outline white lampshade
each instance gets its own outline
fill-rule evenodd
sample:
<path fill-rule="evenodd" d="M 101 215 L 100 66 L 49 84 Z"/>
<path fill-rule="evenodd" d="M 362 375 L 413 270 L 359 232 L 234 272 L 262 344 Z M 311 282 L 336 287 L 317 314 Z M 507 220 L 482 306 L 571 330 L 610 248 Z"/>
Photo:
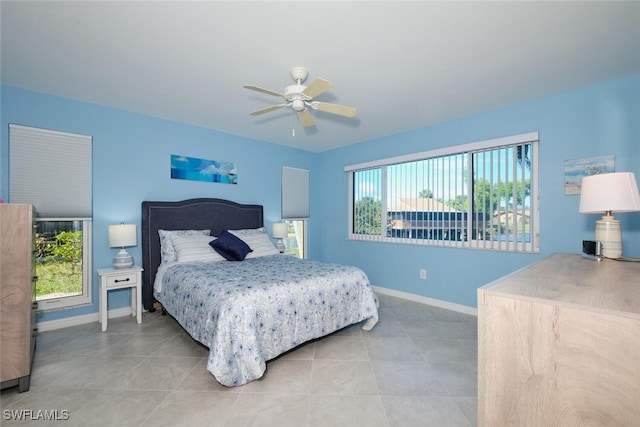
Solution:
<path fill-rule="evenodd" d="M 272 236 L 275 238 L 279 239 L 286 238 L 288 235 L 288 225 L 285 223 L 274 223 L 272 227 Z"/>
<path fill-rule="evenodd" d="M 137 243 L 136 228 L 136 224 L 126 224 L 123 223 L 115 225 L 109 225 L 108 229 L 109 239 L 109 243 L 110 247 L 122 247 L 135 246 Z"/>
<path fill-rule="evenodd" d="M 126 224 L 122 223 L 115 225 L 109 225 L 108 227 L 109 243 L 110 247 L 120 247 L 121 249 L 116 255 L 113 260 L 113 266 L 116 268 L 127 268 L 133 266 L 133 259 L 130 254 L 126 251 L 125 247 L 137 245 L 136 224 Z"/>
<path fill-rule="evenodd" d="M 620 258 L 622 253 L 621 223 L 613 217 L 612 212 L 631 212 L 640 211 L 640 195 L 634 173 L 627 172 L 612 173 L 592 175 L 583 178 L 581 188 L 581 194 L 579 212 L 588 214 L 597 213 L 603 213 L 604 215 L 601 220 L 596 221 L 595 240 L 602 243 L 602 256 L 609 258 Z"/>
<path fill-rule="evenodd" d="M 288 236 L 288 225 L 285 223 L 274 223 L 272 226 L 272 236 L 278 240 L 275 245 L 281 254 L 285 252 L 286 248 L 282 240 Z"/>
<path fill-rule="evenodd" d="M 640 196 L 634 173 L 628 172 L 622 172 L 618 173 L 612 173 L 592 175 L 583 178 L 581 188 L 580 208 L 579 213 L 604 213 L 608 211 L 615 212 L 629 212 L 640 211 Z"/>

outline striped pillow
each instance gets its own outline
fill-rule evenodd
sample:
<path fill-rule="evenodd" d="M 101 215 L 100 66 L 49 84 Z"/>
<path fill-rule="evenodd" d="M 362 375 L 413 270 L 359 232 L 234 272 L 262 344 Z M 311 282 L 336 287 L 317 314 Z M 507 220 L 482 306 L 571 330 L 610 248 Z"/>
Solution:
<path fill-rule="evenodd" d="M 255 258 L 270 255 L 276 255 L 280 254 L 279 250 L 274 245 L 264 230 L 264 228 L 251 230 L 229 230 L 229 232 L 235 235 L 244 241 L 253 251 L 246 255 L 246 259 Z"/>
<path fill-rule="evenodd" d="M 196 230 L 167 230 L 159 229 L 158 231 L 160 239 L 161 247 L 161 262 L 163 263 L 176 261 L 176 256 L 175 249 L 173 245 L 171 237 L 175 235 L 177 236 L 200 235 L 210 235 L 210 229 Z"/>
<path fill-rule="evenodd" d="M 171 237 L 176 254 L 176 262 L 190 262 L 201 261 L 212 262 L 223 261 L 226 260 L 209 246 L 209 242 L 215 240 L 215 237 L 211 236 L 199 235 L 183 236 L 173 235 Z"/>

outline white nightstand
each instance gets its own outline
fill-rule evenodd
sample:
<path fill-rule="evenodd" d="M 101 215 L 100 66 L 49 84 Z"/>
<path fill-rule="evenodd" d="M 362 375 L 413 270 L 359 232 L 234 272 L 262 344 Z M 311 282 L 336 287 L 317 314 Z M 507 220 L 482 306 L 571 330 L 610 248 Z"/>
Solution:
<path fill-rule="evenodd" d="M 142 278 L 141 274 L 143 270 L 141 267 L 133 266 L 134 267 L 120 269 L 110 268 L 106 268 L 96 269 L 100 279 L 100 299 L 99 306 L 100 322 L 102 325 L 102 332 L 106 331 L 108 314 L 107 311 L 107 296 L 109 290 L 127 288 L 131 288 L 131 305 L 132 315 L 136 317 L 138 325 L 142 323 L 142 301 L 141 294 Z"/>

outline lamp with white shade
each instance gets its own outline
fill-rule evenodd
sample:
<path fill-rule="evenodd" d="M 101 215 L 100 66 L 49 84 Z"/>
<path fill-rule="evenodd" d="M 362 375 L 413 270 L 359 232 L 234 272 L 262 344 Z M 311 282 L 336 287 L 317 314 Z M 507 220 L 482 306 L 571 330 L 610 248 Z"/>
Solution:
<path fill-rule="evenodd" d="M 109 225 L 108 227 L 109 243 L 110 247 L 120 247 L 120 250 L 113 259 L 113 268 L 128 268 L 133 266 L 133 257 L 126 251 L 125 247 L 136 246 L 137 244 L 136 231 L 136 224 L 126 224 L 122 223 L 115 225 Z"/>
<path fill-rule="evenodd" d="M 592 175 L 584 177 L 582 181 L 579 212 L 588 214 L 605 213 L 601 220 L 596 221 L 595 240 L 602 243 L 602 255 L 606 258 L 620 258 L 622 254 L 622 241 L 620 221 L 615 219 L 611 213 L 618 212 L 633 212 L 640 211 L 640 195 L 634 173 L 630 172 L 622 172 Z"/>
<path fill-rule="evenodd" d="M 278 240 L 275 245 L 277 249 L 278 249 L 280 253 L 284 253 L 286 249 L 282 239 L 287 238 L 288 234 L 288 225 L 285 223 L 274 223 L 272 227 L 272 236 Z"/>

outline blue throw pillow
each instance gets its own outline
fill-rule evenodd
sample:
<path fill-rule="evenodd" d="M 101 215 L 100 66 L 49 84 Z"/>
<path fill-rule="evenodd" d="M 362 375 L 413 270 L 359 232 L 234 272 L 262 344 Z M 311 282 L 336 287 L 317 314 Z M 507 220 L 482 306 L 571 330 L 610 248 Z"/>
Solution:
<path fill-rule="evenodd" d="M 208 244 L 218 253 L 226 259 L 230 261 L 240 261 L 244 260 L 247 254 L 253 250 L 241 239 L 225 230 L 219 237 Z"/>

